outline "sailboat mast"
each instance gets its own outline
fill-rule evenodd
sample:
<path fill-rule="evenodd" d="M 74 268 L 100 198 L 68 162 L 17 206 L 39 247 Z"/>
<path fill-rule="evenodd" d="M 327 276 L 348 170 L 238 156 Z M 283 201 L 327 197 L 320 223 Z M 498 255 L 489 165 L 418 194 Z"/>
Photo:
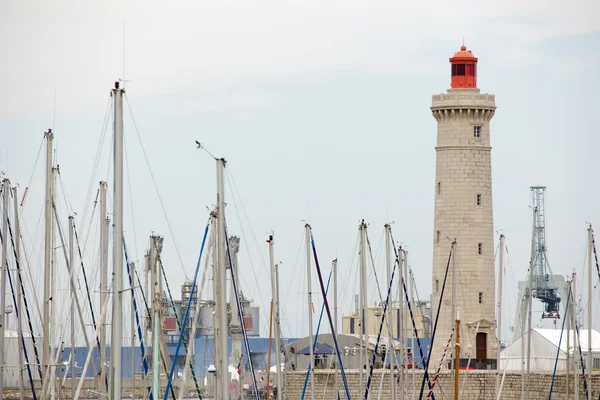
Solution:
<path fill-rule="evenodd" d="M 2 231 L 3 235 L 2 246 L 1 264 L 0 269 L 1 273 L 0 302 L 0 400 L 3 400 L 4 388 L 4 378 L 5 354 L 4 349 L 5 327 L 5 306 L 7 270 L 7 260 L 8 226 L 8 201 L 10 181 L 5 178 L 2 183 L 3 210 L 2 219 Z"/>
<path fill-rule="evenodd" d="M 578 326 L 576 314 L 577 314 L 577 302 L 576 279 L 576 274 L 577 273 L 573 272 L 572 281 L 572 292 L 573 300 L 571 303 L 571 316 L 572 324 L 574 332 L 573 355 L 574 371 L 574 390 L 575 400 L 579 400 L 579 378 L 580 374 L 579 369 L 580 369 L 579 358 L 579 343 Z"/>
<path fill-rule="evenodd" d="M 366 349 L 368 337 L 367 322 L 368 317 L 367 312 L 366 285 L 366 238 L 365 240 L 366 232 L 366 225 L 363 220 L 361 223 L 359 228 L 360 232 L 360 275 L 360 324 L 361 328 L 360 337 L 359 368 L 359 381 L 360 393 L 364 393 L 364 373 L 366 357 L 365 351 Z"/>
<path fill-rule="evenodd" d="M 106 304 L 106 299 L 108 295 L 107 278 L 108 280 L 108 238 L 109 220 L 107 216 L 107 183 L 101 180 L 100 185 L 100 212 L 99 216 L 100 232 L 100 247 L 99 251 L 100 257 L 100 279 L 99 310 Z M 99 395 L 101 400 L 106 400 L 106 348 L 106 315 L 102 314 L 100 320 L 100 328 L 99 332 L 100 342 L 100 380 L 101 384 L 99 390 Z"/>
<path fill-rule="evenodd" d="M 309 376 L 311 388 L 310 392 L 311 396 L 311 400 L 315 400 L 314 379 L 314 357 L 313 344 L 314 340 L 313 335 L 313 326 L 312 293 L 311 270 L 311 242 L 310 225 L 306 223 L 305 227 L 306 239 L 305 237 L 306 245 L 307 281 L 308 298 L 307 303 L 308 307 L 309 335 L 309 369 L 310 373 Z"/>
<path fill-rule="evenodd" d="M 501 342 L 500 338 L 502 333 L 502 303 L 503 281 L 503 271 L 504 267 L 503 260 L 504 258 L 505 238 L 504 234 L 501 234 L 499 244 L 500 248 L 499 255 L 499 268 L 498 283 L 497 306 L 497 335 L 498 341 L 497 360 L 496 369 L 497 367 L 496 388 L 496 397 L 498 398 L 499 391 L 500 387 L 500 364 Z"/>
<path fill-rule="evenodd" d="M 22 315 L 22 299 L 23 295 L 21 277 L 19 270 L 17 270 L 17 277 L 16 281 L 17 291 L 17 319 L 18 329 L 19 351 L 19 364 L 21 367 L 19 371 L 19 377 L 20 399 L 24 400 L 24 368 L 23 351 L 24 353 L 23 342 Z M 20 257 L 20 231 L 18 207 L 18 188 L 16 185 L 13 189 L 13 205 L 15 229 L 15 246 L 16 262 L 19 263 Z"/>
<path fill-rule="evenodd" d="M 227 321 L 226 298 L 226 269 L 229 263 L 226 256 L 225 229 L 225 211 L 223 174 L 226 162 L 224 158 L 217 159 L 217 246 L 218 254 L 217 275 L 213 278 L 218 279 L 217 292 L 215 298 L 215 310 L 219 316 L 218 325 L 215 330 L 216 335 L 215 340 L 216 344 L 220 349 L 219 356 L 215 361 L 216 374 L 218 389 L 220 393 L 220 398 L 228 398 L 229 382 L 229 377 L 227 361 Z"/>
<path fill-rule="evenodd" d="M 42 340 L 43 344 L 42 360 L 43 366 L 43 377 L 39 377 L 44 381 L 43 387 L 47 387 L 49 379 L 47 370 L 51 363 L 50 325 L 51 319 L 50 315 L 51 309 L 51 263 L 52 245 L 51 241 L 52 233 L 52 187 L 53 183 L 52 174 L 52 162 L 53 134 L 51 129 L 45 132 L 46 146 L 45 208 L 44 215 L 45 219 L 44 226 L 45 239 L 44 240 L 44 269 L 43 306 L 43 336 Z M 41 400 L 47 400 L 47 392 L 42 390 Z"/>
<path fill-rule="evenodd" d="M 588 290 L 587 309 L 588 331 L 588 347 L 587 364 L 588 390 L 591 395 L 592 393 L 592 369 L 593 365 L 592 348 L 592 310 L 593 306 L 592 297 L 592 283 L 593 279 L 592 270 L 592 248 L 593 244 L 592 229 L 591 224 L 588 229 Z"/>
<path fill-rule="evenodd" d="M 229 295 L 231 311 L 230 332 L 232 344 L 232 349 L 230 359 L 230 364 L 235 367 L 239 364 L 241 372 L 242 345 L 243 333 L 238 307 L 234 285 L 234 279 L 230 279 L 230 297 Z M 238 266 L 237 262 L 240 243 L 240 238 L 235 236 L 229 237 L 229 245 L 232 264 L 230 270 L 231 276 L 235 278 L 239 283 Z M 237 384 L 235 391 L 235 397 L 236 399 L 241 396 L 241 384 Z M 241 373 L 239 378 L 238 376 L 238 381 L 241 382 Z"/>
<path fill-rule="evenodd" d="M 113 208 L 114 216 L 113 249 L 113 301 L 112 308 L 110 372 L 110 400 L 121 400 L 122 386 L 121 360 L 122 346 L 122 324 L 123 312 L 122 308 L 123 272 L 123 253 L 122 248 L 123 244 L 123 97 L 124 89 L 119 87 L 119 82 L 115 82 L 115 87 L 112 92 L 114 96 L 114 138 L 113 142 L 114 152 L 113 158 L 114 164 L 114 191 Z"/>
<path fill-rule="evenodd" d="M 272 288 L 273 308 L 273 312 L 275 316 L 274 330 L 275 336 L 275 358 L 276 366 L 277 398 L 278 400 L 282 400 L 282 392 L 283 386 L 281 372 L 281 350 L 280 337 L 278 307 L 279 300 L 278 295 L 276 273 L 276 268 L 274 258 L 274 237 L 272 233 L 268 238 L 271 273 Z M 270 364 L 266 367 L 270 368 Z"/>
<path fill-rule="evenodd" d="M 531 360 L 531 341 L 532 319 L 532 306 L 533 300 L 532 296 L 533 284 L 533 273 L 535 254 L 535 239 L 536 219 L 538 211 L 536 207 L 533 213 L 533 228 L 531 246 L 531 252 L 529 268 L 529 286 L 526 292 L 526 299 L 528 299 L 528 314 L 527 321 L 528 319 L 527 336 L 527 364 L 526 387 L 526 399 L 530 399 L 530 382 Z"/>
<path fill-rule="evenodd" d="M 130 274 L 131 276 L 130 281 L 132 282 L 131 295 L 130 313 L 131 335 L 131 346 L 130 350 L 131 366 L 131 396 L 132 400 L 136 399 L 135 398 L 135 338 L 135 311 L 134 307 L 135 297 L 135 292 L 133 287 L 135 280 L 135 263 L 131 261 L 131 267 Z"/>
<path fill-rule="evenodd" d="M 152 235 L 150 238 L 150 254 L 149 258 L 150 262 L 150 268 L 152 284 L 152 309 L 153 313 L 152 318 L 153 329 L 152 334 L 153 343 L 152 347 L 153 361 L 153 384 L 152 397 L 156 399 L 160 398 L 159 390 L 160 392 L 159 380 L 160 372 L 159 368 L 160 352 L 160 321 L 161 295 L 160 274 L 158 270 L 158 255 L 160 252 L 161 241 L 159 237 Z"/>
<path fill-rule="evenodd" d="M 75 345 L 74 341 L 75 335 L 75 301 L 74 297 L 71 302 L 70 313 L 70 336 L 71 345 L 70 352 L 71 388 L 71 399 L 74 399 L 75 391 L 75 353 L 74 355 Z M 68 259 L 69 272 L 71 283 L 71 287 L 74 288 L 75 286 L 73 282 L 74 272 L 75 246 L 74 248 L 74 217 L 70 215 L 68 220 L 69 224 L 68 230 L 69 250 L 69 261 Z M 73 291 L 73 296 L 75 296 L 77 292 Z"/>
<path fill-rule="evenodd" d="M 390 355 L 390 373 L 392 400 L 396 400 L 397 396 L 395 372 L 396 357 L 394 337 L 393 308 L 390 303 L 388 306 L 388 346 L 391 350 Z M 390 225 L 385 223 L 385 258 L 387 274 L 387 282 L 390 284 L 392 273 L 390 237 Z"/>

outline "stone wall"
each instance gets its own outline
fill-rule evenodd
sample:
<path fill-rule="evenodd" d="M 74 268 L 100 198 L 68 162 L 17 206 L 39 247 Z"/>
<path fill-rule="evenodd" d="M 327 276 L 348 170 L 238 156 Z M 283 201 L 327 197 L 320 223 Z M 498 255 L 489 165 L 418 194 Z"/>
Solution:
<path fill-rule="evenodd" d="M 495 399 L 497 371 L 470 371 L 466 374 L 461 371 L 458 385 L 462 386 L 466 375 L 467 379 L 463 393 L 463 400 L 482 400 Z M 335 372 L 331 370 L 315 370 L 315 399 L 324 400 L 337 400 L 335 393 Z M 529 400 L 547 400 L 552 380 L 552 373 L 531 373 L 529 388 Z M 521 400 L 521 373 L 507 372 L 504 377 L 500 400 Z M 389 370 L 384 371 L 382 384 L 382 370 L 375 370 L 370 388 L 369 399 L 377 399 L 381 385 L 381 399 L 391 399 L 391 388 Z M 287 372 L 285 379 L 286 387 L 286 400 L 298 400 L 302 398 L 302 390 L 304 383 L 306 371 Z M 558 400 L 564 400 L 575 399 L 573 390 L 574 380 L 573 375 L 569 375 L 569 395 L 567 395 L 567 381 L 565 371 L 556 374 L 552 398 Z M 452 399 L 453 382 L 451 375 L 447 370 L 439 374 L 434 390 L 435 399 Z M 357 370 L 348 370 L 346 375 L 352 399 L 361 399 L 364 392 L 360 393 L 359 375 Z M 597 398 L 600 391 L 600 372 L 593 374 L 593 392 L 592 399 Z M 423 375 L 423 371 L 415 371 L 416 398 L 419 398 L 419 391 Z M 343 382 L 340 375 L 338 379 L 341 399 L 346 399 Z M 408 398 L 412 398 L 412 376 L 409 372 L 408 377 Z M 579 377 L 580 399 L 586 399 L 582 379 Z M 305 399 L 310 399 L 310 382 L 307 387 Z M 427 399 L 427 385 L 425 385 L 423 399 Z M 398 387 L 397 398 L 400 399 L 400 391 Z M 366 387 L 366 376 L 363 383 Z"/>

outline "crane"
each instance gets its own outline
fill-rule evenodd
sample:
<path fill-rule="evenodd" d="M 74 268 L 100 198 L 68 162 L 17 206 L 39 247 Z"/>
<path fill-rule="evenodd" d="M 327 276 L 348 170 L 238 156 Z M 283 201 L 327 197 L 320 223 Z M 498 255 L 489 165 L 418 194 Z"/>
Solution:
<path fill-rule="evenodd" d="M 541 301 L 544 305 L 544 311 L 541 318 L 559 319 L 559 309 L 561 298 L 558 286 L 553 278 L 552 272 L 547 260 L 546 247 L 545 190 L 546 186 L 530 186 L 532 197 L 532 208 L 538 211 L 535 213 L 533 234 L 534 258 L 533 268 L 532 297 Z"/>

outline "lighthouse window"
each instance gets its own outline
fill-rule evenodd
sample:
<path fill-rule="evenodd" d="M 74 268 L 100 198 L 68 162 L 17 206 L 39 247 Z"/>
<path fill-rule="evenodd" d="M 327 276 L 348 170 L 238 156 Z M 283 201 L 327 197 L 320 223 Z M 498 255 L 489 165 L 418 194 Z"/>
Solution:
<path fill-rule="evenodd" d="M 476 138 L 480 138 L 481 134 L 481 126 L 474 126 L 474 137 Z"/>
<path fill-rule="evenodd" d="M 482 253 L 482 243 L 478 243 L 478 255 L 481 255 Z"/>
<path fill-rule="evenodd" d="M 438 182 L 437 185 L 437 194 L 440 195 L 441 193 L 441 182 Z"/>
<path fill-rule="evenodd" d="M 477 205 L 480 206 L 481 204 L 481 194 L 477 194 Z"/>
<path fill-rule="evenodd" d="M 478 300 L 479 304 L 482 304 L 483 302 L 483 292 L 479 292 L 478 296 Z"/>
<path fill-rule="evenodd" d="M 436 233 L 436 242 L 439 243 L 440 241 L 440 233 L 439 229 Z"/>

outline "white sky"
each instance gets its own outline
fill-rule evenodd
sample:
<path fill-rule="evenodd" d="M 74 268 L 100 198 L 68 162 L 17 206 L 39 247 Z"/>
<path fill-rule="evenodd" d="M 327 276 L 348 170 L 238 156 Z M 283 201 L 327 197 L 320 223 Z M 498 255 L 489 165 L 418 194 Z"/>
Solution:
<path fill-rule="evenodd" d="M 358 288 L 353 260 L 359 220 L 370 222 L 370 237 L 381 261 L 383 223 L 393 221 L 394 237 L 408 246 L 421 298 L 430 295 L 436 124 L 429 111 L 432 94 L 445 91 L 449 85 L 448 59 L 464 42 L 480 60 L 478 83 L 483 92 L 496 93 L 498 110 L 492 124 L 495 229 L 506 233 L 511 272 L 506 279 L 507 318 L 511 320 L 516 299 L 516 280 L 525 276 L 530 247 L 529 185 L 547 185 L 549 261 L 555 273 L 570 274 L 573 268 L 583 271 L 587 222 L 598 222 L 600 214 L 596 150 L 600 148 L 596 119 L 600 81 L 600 3 L 593 1 L 502 1 L 490 2 L 294 1 L 58 2 L 3 2 L 0 6 L 0 130 L 1 168 L 21 190 L 28 185 L 44 130 L 53 126 L 60 171 L 79 224 L 88 227 L 92 200 L 98 180 L 109 178 L 110 137 L 104 144 L 100 166 L 89 187 L 109 91 L 125 70 L 127 95 L 171 223 L 187 276 L 192 277 L 207 211 L 215 197 L 214 162 L 194 148 L 194 139 L 203 142 L 215 155 L 226 157 L 251 225 L 246 221 L 239 202 L 228 210 L 231 232 L 242 236 L 243 291 L 263 305 L 270 299 L 264 240 L 272 229 L 276 236 L 276 259 L 282 261 L 283 332 L 292 336 L 306 335 L 304 259 L 300 249 L 305 219 L 312 224 L 323 268 L 338 256 L 341 273 L 349 277 L 340 293 L 343 313 L 350 313 Z M 125 216 L 126 235 L 133 258 L 141 261 L 150 231 L 165 235 L 164 259 L 176 298 L 184 276 L 127 108 L 125 126 L 133 212 Z M 34 276 L 41 277 L 39 221 L 44 187 L 41 155 L 23 214 L 30 235 Z M 267 328 L 266 307 L 262 313 L 262 332 Z M 87 252 L 95 248 L 93 228 Z M 123 59 L 123 20 L 125 24 L 125 63 Z M 126 188 L 126 211 L 132 209 Z"/>

